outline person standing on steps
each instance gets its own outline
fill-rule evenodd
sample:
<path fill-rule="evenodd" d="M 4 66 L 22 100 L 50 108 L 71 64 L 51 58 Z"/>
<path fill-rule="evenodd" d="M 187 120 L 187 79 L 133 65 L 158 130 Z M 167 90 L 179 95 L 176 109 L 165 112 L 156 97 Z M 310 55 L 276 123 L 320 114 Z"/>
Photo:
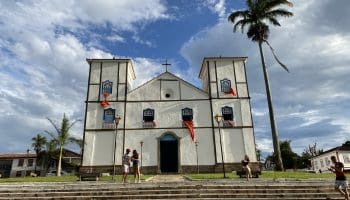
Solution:
<path fill-rule="evenodd" d="M 134 176 L 134 182 L 137 183 L 141 183 L 140 176 L 140 165 L 139 152 L 138 154 L 137 150 L 133 150 L 133 153 L 131 159 L 133 164 Z"/>
<path fill-rule="evenodd" d="M 331 156 L 331 160 L 334 165 L 335 166 L 331 166 L 329 169 L 331 172 L 335 173 L 336 177 L 335 184 L 335 189 L 341 193 L 345 198 L 345 200 L 349 200 L 348 185 L 348 184 L 344 171 L 344 165 L 342 162 L 338 162 L 336 156 Z"/>
<path fill-rule="evenodd" d="M 249 181 L 252 177 L 251 170 L 249 166 L 249 162 L 250 162 L 249 158 L 246 154 L 243 161 L 242 159 L 242 168 L 243 170 L 246 174 L 247 181 Z"/>
<path fill-rule="evenodd" d="M 122 158 L 122 160 L 123 174 L 122 181 L 123 183 L 127 183 L 127 178 L 130 168 L 131 158 L 129 154 L 130 153 L 130 149 L 126 149 L 126 151 Z"/>

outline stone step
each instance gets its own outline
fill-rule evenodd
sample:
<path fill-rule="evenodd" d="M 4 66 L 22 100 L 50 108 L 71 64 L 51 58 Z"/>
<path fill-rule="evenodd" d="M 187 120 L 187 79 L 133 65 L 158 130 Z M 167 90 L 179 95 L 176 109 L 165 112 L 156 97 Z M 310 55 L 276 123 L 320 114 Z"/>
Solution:
<path fill-rule="evenodd" d="M 272 192 L 264 191 L 223 191 L 219 190 L 203 191 L 202 190 L 196 191 L 191 191 L 175 190 L 171 191 L 167 190 L 158 190 L 156 191 L 135 191 L 131 192 L 117 191 L 79 191 L 49 192 L 45 192 L 13 193 L 2 193 L 0 196 L 2 198 L 13 198 L 20 197 L 24 198 L 31 197 L 53 197 L 76 196 L 113 196 L 116 198 L 122 197 L 123 198 L 138 198 L 159 197 L 161 198 L 175 196 L 181 196 L 194 198 L 197 197 L 213 197 L 218 198 L 255 197 L 320 197 L 335 196 L 339 194 L 334 191 L 313 191 L 305 192 L 291 191 L 293 190 L 287 191 Z"/>
<path fill-rule="evenodd" d="M 0 191 L 7 190 L 16 190 L 21 189 L 23 190 L 35 188 L 42 190 L 45 189 L 62 189 L 60 190 L 69 189 L 91 189 L 110 188 L 124 190 L 131 189 L 129 188 L 136 189 L 155 189 L 159 188 L 166 189 L 170 189 L 174 188 L 179 189 L 187 189 L 210 188 L 214 189 L 216 188 L 237 189 L 248 188 L 253 189 L 266 188 L 266 187 L 275 189 L 292 188 L 296 189 L 301 188 L 332 188 L 334 183 L 330 183 L 326 185 L 280 185 L 234 185 L 207 185 L 203 184 L 183 185 L 174 185 L 164 184 L 160 185 L 142 184 L 116 184 L 108 183 L 110 184 L 92 185 L 84 185 L 86 184 L 81 185 L 77 184 L 77 185 L 43 185 L 13 186 L 8 186 L 0 184 Z"/>
<path fill-rule="evenodd" d="M 22 199 L 20 200 L 27 199 L 237 199 L 255 199 L 253 200 L 262 199 L 294 199 L 292 200 L 299 199 L 297 200 L 306 199 L 314 200 L 319 199 L 344 199 L 339 196 L 341 195 L 331 194 L 327 195 L 321 194 L 314 194 L 306 196 L 302 194 L 298 195 L 292 194 L 275 195 L 261 194 L 253 194 L 255 195 L 247 194 L 242 195 L 228 194 L 175 194 L 177 195 L 171 194 L 165 195 L 130 195 L 126 196 L 120 195 L 122 196 L 108 195 L 82 195 L 78 196 L 74 195 L 66 195 L 55 197 L 46 196 L 42 197 L 25 197 L 27 198 L 19 197 L 0 197 L 0 199 Z"/>
<path fill-rule="evenodd" d="M 320 189 L 299 188 L 297 189 L 286 188 L 280 189 L 263 188 L 255 189 L 230 189 L 220 188 L 202 189 L 202 188 L 194 190 L 192 189 L 180 189 L 172 188 L 170 189 L 155 189 L 151 190 L 147 189 L 148 190 L 136 189 L 125 190 L 113 189 L 102 189 L 98 190 L 88 189 L 59 190 L 39 190 L 35 189 L 29 190 L 21 190 L 13 191 L 15 190 L 7 191 L 1 191 L 0 196 L 13 196 L 18 195 L 29 196 L 34 194 L 37 195 L 43 194 L 52 195 L 63 193 L 79 193 L 77 194 L 84 193 L 94 193 L 113 192 L 117 194 L 123 195 L 132 194 L 162 194 L 167 193 L 171 194 L 186 193 L 198 192 L 203 193 L 214 193 L 218 192 L 223 193 L 330 193 L 334 191 L 334 188 Z"/>

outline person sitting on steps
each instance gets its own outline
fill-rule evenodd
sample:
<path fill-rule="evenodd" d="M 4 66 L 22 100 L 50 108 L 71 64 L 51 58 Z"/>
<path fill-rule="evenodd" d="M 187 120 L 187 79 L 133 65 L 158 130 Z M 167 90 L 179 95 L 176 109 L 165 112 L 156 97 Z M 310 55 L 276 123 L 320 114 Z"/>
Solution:
<path fill-rule="evenodd" d="M 250 162 L 249 158 L 246 154 L 243 161 L 242 159 L 242 168 L 243 170 L 246 174 L 247 181 L 249 181 L 252 177 L 251 170 L 249 166 L 249 162 Z"/>

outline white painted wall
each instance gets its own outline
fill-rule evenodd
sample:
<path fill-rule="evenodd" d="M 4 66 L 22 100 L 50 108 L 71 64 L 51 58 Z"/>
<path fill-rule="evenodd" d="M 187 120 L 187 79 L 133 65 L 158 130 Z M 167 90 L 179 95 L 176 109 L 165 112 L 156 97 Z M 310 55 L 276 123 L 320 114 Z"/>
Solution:
<path fill-rule="evenodd" d="M 332 157 L 330 156 L 336 156 L 337 158 L 337 154 L 335 150 L 330 152 L 329 152 L 315 157 L 311 159 L 312 169 L 316 172 L 318 173 L 320 169 L 323 173 L 323 171 L 328 171 L 328 168 L 332 165 L 333 165 L 330 158 Z M 339 161 L 343 163 L 345 169 L 350 170 L 350 151 L 346 151 L 340 150 L 342 151 L 338 151 L 338 153 Z"/>
<path fill-rule="evenodd" d="M 158 102 L 133 102 L 127 103 L 126 109 L 126 113 L 128 117 L 126 119 L 126 128 L 142 128 L 143 116 L 143 110 L 149 108 L 154 109 L 155 113 L 155 121 L 157 125 L 157 128 L 164 128 L 171 127 L 173 128 L 178 127 L 182 127 L 182 116 L 181 109 L 188 107 L 193 109 L 193 121 L 195 127 L 206 127 L 211 126 L 210 102 L 206 100 L 200 101 L 180 101 Z"/>

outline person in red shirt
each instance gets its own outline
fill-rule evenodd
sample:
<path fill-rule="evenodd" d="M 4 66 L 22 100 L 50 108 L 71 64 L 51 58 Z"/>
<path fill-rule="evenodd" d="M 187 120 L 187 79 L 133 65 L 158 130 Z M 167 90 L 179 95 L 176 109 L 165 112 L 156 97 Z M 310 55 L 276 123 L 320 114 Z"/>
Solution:
<path fill-rule="evenodd" d="M 345 198 L 347 200 L 349 200 L 348 185 L 344 171 L 344 165 L 342 162 L 338 162 L 336 157 L 335 156 L 331 156 L 331 161 L 335 165 L 328 169 L 333 172 L 336 176 L 335 185 L 335 189 L 339 191 Z"/>

